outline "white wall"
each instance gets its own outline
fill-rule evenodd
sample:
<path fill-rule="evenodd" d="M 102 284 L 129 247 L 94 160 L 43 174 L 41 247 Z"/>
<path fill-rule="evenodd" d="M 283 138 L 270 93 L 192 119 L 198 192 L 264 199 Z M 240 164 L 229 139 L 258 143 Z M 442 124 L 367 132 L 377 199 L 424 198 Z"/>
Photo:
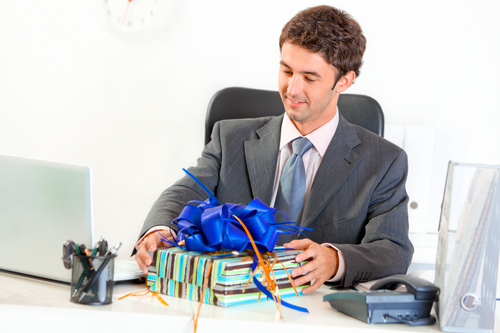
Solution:
<path fill-rule="evenodd" d="M 282 27 L 298 10 L 321 3 L 317 1 L 292 1 L 176 0 L 171 21 L 157 37 L 145 43 L 126 43 L 107 34 L 92 20 L 87 1 L 29 0 L 25 1 L 3 1 L 0 18 L 0 153 L 89 165 L 94 171 L 95 236 L 105 235 L 111 243 L 125 242 L 120 257 L 126 258 L 133 245 L 147 212 L 161 191 L 182 175 L 182 168 L 193 165 L 202 148 L 204 118 L 207 104 L 215 91 L 228 86 L 243 86 L 276 90 L 279 54 L 278 39 Z M 371 95 L 383 106 L 387 124 L 468 128 L 467 161 L 500 164 L 500 66 L 498 62 L 500 58 L 500 1 L 433 1 L 345 0 L 320 2 L 334 5 L 352 14 L 360 23 L 368 40 L 362 75 L 349 92 Z"/>

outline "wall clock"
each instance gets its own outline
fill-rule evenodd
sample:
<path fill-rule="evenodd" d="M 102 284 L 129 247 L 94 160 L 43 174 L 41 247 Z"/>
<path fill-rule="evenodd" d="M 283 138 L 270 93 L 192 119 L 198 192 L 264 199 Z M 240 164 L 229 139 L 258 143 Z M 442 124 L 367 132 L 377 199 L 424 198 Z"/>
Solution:
<path fill-rule="evenodd" d="M 138 41 L 147 39 L 159 32 L 167 23 L 171 12 L 172 4 L 172 0 L 91 0 L 90 2 L 92 15 L 100 27 L 112 35 L 120 39 L 130 41 Z"/>

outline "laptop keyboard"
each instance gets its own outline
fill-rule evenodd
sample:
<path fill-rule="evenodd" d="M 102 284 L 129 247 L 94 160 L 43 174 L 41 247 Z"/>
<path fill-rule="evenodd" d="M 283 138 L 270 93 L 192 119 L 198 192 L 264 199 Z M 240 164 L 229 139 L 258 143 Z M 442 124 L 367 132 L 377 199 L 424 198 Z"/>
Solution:
<path fill-rule="evenodd" d="M 144 279 L 147 277 L 141 269 L 140 269 L 135 261 L 115 260 L 114 273 L 114 281 L 130 281 Z"/>

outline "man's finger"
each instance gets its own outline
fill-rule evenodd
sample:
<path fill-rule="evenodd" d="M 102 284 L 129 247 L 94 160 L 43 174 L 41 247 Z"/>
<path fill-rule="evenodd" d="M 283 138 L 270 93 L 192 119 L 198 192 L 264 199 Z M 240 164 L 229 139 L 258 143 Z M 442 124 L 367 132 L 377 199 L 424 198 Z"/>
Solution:
<path fill-rule="evenodd" d="M 326 280 L 320 279 L 316 279 L 316 281 L 310 286 L 306 288 L 302 289 L 302 293 L 304 294 L 308 294 L 316 290 L 321 287 Z"/>
<path fill-rule="evenodd" d="M 310 271 L 312 272 L 308 272 L 304 275 L 297 277 L 299 278 L 294 279 L 294 284 L 297 286 L 303 285 L 307 283 L 313 281 L 311 280 L 317 279 L 317 271 Z"/>
<path fill-rule="evenodd" d="M 297 282 L 301 285 L 314 279 L 317 278 L 321 271 L 318 266 L 316 261 L 313 260 L 304 265 L 301 266 L 293 269 L 291 273 L 292 278 L 294 278 L 294 281 L 299 281 Z"/>
<path fill-rule="evenodd" d="M 146 274 L 147 274 L 146 271 L 147 271 L 147 267 L 143 262 L 141 259 L 136 256 L 136 262 L 139 268 Z"/>
<path fill-rule="evenodd" d="M 294 268 L 291 273 L 291 276 L 295 278 L 308 273 L 309 272 L 314 271 L 317 267 L 316 263 L 313 261 L 311 261 L 307 263 L 298 267 Z"/>
<path fill-rule="evenodd" d="M 173 245 L 162 239 L 163 240 L 161 240 L 163 244 L 167 246 L 168 249 L 169 247 Z M 172 242 L 174 241 L 172 237 L 171 236 L 167 236 L 169 237 L 166 237 L 166 239 Z"/>
<path fill-rule="evenodd" d="M 285 248 L 291 248 L 299 250 L 303 250 L 309 247 L 313 242 L 309 239 L 305 238 L 307 239 L 297 239 L 285 244 L 284 245 Z"/>
<path fill-rule="evenodd" d="M 139 246 L 138 252 L 136 254 L 136 258 L 139 257 L 139 258 L 146 267 L 146 272 L 147 270 L 147 266 L 149 266 L 152 262 L 152 255 L 156 250 L 156 246 L 155 242 L 148 239 L 145 239 L 143 243 Z M 144 271 L 142 267 L 140 268 Z"/>
<path fill-rule="evenodd" d="M 148 271 L 147 269 L 149 264 L 148 261 L 150 257 L 149 256 L 147 252 L 143 246 L 136 254 L 135 257 L 137 263 L 140 269 L 141 269 L 146 275 Z"/>
<path fill-rule="evenodd" d="M 153 241 L 152 240 L 149 244 L 149 247 L 147 249 L 149 255 L 151 256 L 153 252 L 154 253 L 157 249 L 157 243 Z"/>
<path fill-rule="evenodd" d="M 148 266 L 152 264 L 152 256 L 155 251 L 157 251 L 159 245 L 165 244 L 169 245 L 161 240 L 162 234 L 166 238 L 172 240 L 171 235 L 166 235 L 162 233 L 161 235 L 158 233 L 152 233 L 144 238 L 142 242 L 137 247 L 137 252 L 135 256 L 136 261 L 140 269 L 146 274 L 148 273 Z"/>
<path fill-rule="evenodd" d="M 297 253 L 296 259 L 295 257 L 296 262 L 301 262 L 308 259 L 312 258 L 316 258 L 318 254 L 320 245 L 316 244 L 317 243 L 310 242 L 308 246 L 302 250 L 304 251 L 298 254 Z"/>

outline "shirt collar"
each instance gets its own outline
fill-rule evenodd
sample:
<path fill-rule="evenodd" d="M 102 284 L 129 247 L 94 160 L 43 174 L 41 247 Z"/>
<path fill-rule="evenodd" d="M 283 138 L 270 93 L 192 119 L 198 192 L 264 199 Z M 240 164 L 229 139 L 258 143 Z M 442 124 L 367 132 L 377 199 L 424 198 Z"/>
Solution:
<path fill-rule="evenodd" d="M 337 107 L 337 111 L 334 117 L 328 122 L 322 126 L 311 133 L 305 136 L 313 145 L 321 157 L 323 157 L 333 137 L 338 126 L 339 120 L 339 112 Z M 281 130 L 280 145 L 280 151 L 287 145 L 292 141 L 297 138 L 302 136 L 288 116 L 285 111 L 283 119 Z"/>

